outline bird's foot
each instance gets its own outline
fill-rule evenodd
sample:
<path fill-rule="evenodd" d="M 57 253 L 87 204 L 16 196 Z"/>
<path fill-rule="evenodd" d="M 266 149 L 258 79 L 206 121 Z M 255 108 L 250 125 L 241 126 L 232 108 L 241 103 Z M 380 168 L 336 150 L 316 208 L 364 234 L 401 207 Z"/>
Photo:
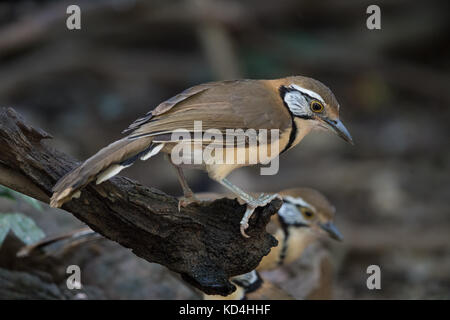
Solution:
<path fill-rule="evenodd" d="M 249 238 L 245 231 L 249 226 L 248 222 L 252 215 L 254 211 L 257 207 L 263 207 L 270 203 L 270 202 L 276 198 L 282 199 L 281 198 L 278 194 L 265 194 L 263 193 L 258 196 L 258 198 L 251 200 L 247 203 L 247 208 L 245 213 L 240 223 L 240 231 L 243 236 L 247 238 Z"/>
<path fill-rule="evenodd" d="M 181 209 L 181 207 L 186 207 L 191 204 L 194 203 L 198 204 L 202 202 L 203 201 L 195 197 L 193 194 L 189 196 L 184 196 L 179 198 L 178 205 L 178 211 L 182 210 Z"/>

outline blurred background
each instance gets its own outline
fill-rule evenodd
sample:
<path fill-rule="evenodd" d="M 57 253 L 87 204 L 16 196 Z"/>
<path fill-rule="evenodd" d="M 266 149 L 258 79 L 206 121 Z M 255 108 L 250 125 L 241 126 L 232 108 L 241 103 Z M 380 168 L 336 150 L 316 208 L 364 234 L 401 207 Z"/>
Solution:
<path fill-rule="evenodd" d="M 354 147 L 329 134 L 320 132 L 308 135 L 299 146 L 280 157 L 280 173 L 274 176 L 260 176 L 258 167 L 238 169 L 229 178 L 245 190 L 269 192 L 299 186 L 313 187 L 323 192 L 337 208 L 336 223 L 346 238 L 342 243 L 322 242 L 298 262 L 265 275 L 297 298 L 309 297 L 305 283 L 316 281 L 314 255 L 326 254 L 334 299 L 450 299 L 450 182 L 449 157 L 450 85 L 449 1 L 376 1 L 381 9 L 381 30 L 368 30 L 366 9 L 373 1 L 301 1 L 297 0 L 261 1 L 190 0 L 178 1 L 151 0 L 77 1 L 20 1 L 0 2 L 0 107 L 14 107 L 33 124 L 52 134 L 54 147 L 82 160 L 121 136 L 120 132 L 134 120 L 187 87 L 213 80 L 240 78 L 277 78 L 292 75 L 306 75 L 320 80 L 332 89 L 341 105 L 341 118 L 355 139 Z M 127 249 L 107 240 L 80 247 L 70 253 L 54 257 L 18 259 L 14 254 L 23 244 L 11 232 L 0 247 L 0 298 L 74 298 L 74 294 L 65 289 L 65 269 L 70 263 L 81 266 L 83 289 L 75 298 L 154 299 L 197 298 L 195 293 L 162 267 L 137 258 Z M 41 211 L 25 202 L 0 197 L 0 213 L 20 211 L 34 220 L 47 236 L 68 231 L 83 225 L 69 214 L 43 205 Z M 175 173 L 161 155 L 147 163 L 137 163 L 122 174 L 173 195 L 182 195 Z M 225 191 L 200 171 L 186 171 L 191 187 L 198 192 Z M 81 30 L 67 30 L 66 7 L 76 3 L 81 9 Z M 373 263 L 381 267 L 381 290 L 367 290 L 367 267 Z"/>

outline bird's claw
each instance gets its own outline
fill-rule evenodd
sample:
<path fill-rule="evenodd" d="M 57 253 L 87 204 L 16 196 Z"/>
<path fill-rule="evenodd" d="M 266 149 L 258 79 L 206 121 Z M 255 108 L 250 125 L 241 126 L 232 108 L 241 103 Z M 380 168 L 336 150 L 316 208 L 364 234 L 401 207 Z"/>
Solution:
<path fill-rule="evenodd" d="M 277 194 L 265 194 L 263 193 L 259 195 L 258 198 L 254 199 L 251 201 L 247 203 L 247 206 L 252 208 L 263 207 L 270 203 L 270 202 L 276 198 L 280 198 L 281 197 Z"/>
<path fill-rule="evenodd" d="M 258 196 L 258 198 L 252 200 L 247 203 L 247 209 L 240 223 L 240 231 L 242 235 L 246 238 L 249 238 L 245 231 L 249 226 L 248 222 L 254 211 L 257 207 L 263 207 L 270 203 L 270 202 L 276 198 L 282 199 L 281 198 L 278 194 L 265 194 L 263 193 Z"/>
<path fill-rule="evenodd" d="M 240 231 L 243 237 L 247 238 L 251 237 L 247 235 L 245 231 L 249 226 L 250 225 L 246 222 L 241 221 L 240 227 Z"/>
<path fill-rule="evenodd" d="M 197 203 L 197 204 L 202 202 L 202 201 L 198 199 L 194 196 L 189 196 L 191 197 L 183 197 L 179 198 L 178 205 L 178 211 L 180 212 L 182 206 L 184 208 L 189 205 L 193 203 Z"/>

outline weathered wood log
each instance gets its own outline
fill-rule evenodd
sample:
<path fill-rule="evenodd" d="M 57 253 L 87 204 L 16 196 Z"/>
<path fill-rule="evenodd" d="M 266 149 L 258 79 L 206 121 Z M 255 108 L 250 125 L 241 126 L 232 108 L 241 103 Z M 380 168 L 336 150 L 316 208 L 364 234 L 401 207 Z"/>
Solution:
<path fill-rule="evenodd" d="M 104 236 L 132 250 L 138 256 L 150 262 L 156 262 L 182 275 L 184 279 L 205 293 L 226 295 L 234 291 L 234 286 L 228 281 L 229 277 L 248 272 L 256 267 L 264 255 L 268 254 L 271 248 L 277 244 L 276 240 L 264 230 L 270 218 L 281 206 L 281 200 L 275 200 L 265 208 L 258 208 L 250 222 L 248 233 L 251 237 L 247 240 L 240 235 L 239 223 L 245 210 L 236 200 L 224 199 L 191 205 L 178 211 L 178 202 L 176 198 L 153 188 L 146 187 L 124 177 L 116 177 L 98 186 L 92 184 L 83 189 L 81 197 L 65 204 L 63 208 Z M 0 184 L 48 203 L 51 190 L 56 181 L 77 164 L 72 158 L 54 149 L 43 140 L 51 138 L 49 134 L 28 124 L 13 109 L 0 108 Z"/>

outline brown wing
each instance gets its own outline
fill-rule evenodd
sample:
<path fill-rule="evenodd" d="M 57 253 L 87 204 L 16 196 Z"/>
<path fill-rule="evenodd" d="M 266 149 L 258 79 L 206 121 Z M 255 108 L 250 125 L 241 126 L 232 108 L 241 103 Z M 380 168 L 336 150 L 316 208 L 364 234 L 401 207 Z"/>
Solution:
<path fill-rule="evenodd" d="M 121 133 L 130 133 L 141 127 L 147 123 L 156 116 L 164 113 L 169 110 L 176 105 L 185 100 L 193 97 L 199 93 L 204 91 L 215 83 L 211 83 L 209 84 L 205 84 L 199 85 L 189 88 L 167 100 L 159 104 L 154 110 L 150 111 L 143 117 L 136 120 L 125 130 Z"/>
<path fill-rule="evenodd" d="M 285 130 L 291 126 L 291 118 L 288 111 L 283 107 L 277 92 L 268 88 L 261 80 L 237 80 L 211 83 L 191 88 L 161 104 L 144 118 L 139 119 L 129 127 L 127 132 L 131 131 L 128 137 L 135 138 L 149 136 L 156 136 L 170 133 L 177 129 L 184 129 L 194 133 L 194 121 L 202 121 L 202 130 L 217 129 L 225 133 L 225 129 L 278 129 Z"/>

